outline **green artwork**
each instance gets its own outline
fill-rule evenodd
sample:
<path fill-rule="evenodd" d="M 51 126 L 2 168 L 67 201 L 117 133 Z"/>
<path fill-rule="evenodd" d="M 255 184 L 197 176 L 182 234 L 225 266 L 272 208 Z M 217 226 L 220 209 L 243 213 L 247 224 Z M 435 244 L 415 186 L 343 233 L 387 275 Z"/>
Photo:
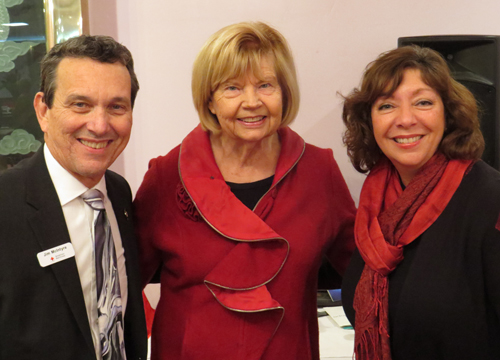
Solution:
<path fill-rule="evenodd" d="M 23 159 L 30 156 L 42 145 L 43 137 L 32 105 L 34 96 L 39 88 L 39 64 L 46 51 L 45 21 L 43 0 L 0 0 L 0 173 L 13 166 Z"/>

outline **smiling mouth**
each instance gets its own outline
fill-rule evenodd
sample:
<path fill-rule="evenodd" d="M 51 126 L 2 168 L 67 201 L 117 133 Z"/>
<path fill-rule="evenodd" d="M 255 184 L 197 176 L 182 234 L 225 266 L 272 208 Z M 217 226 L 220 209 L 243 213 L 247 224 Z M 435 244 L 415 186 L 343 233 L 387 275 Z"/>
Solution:
<path fill-rule="evenodd" d="M 260 116 L 258 117 L 240 118 L 238 118 L 238 120 L 246 123 L 253 123 L 258 122 L 266 118 L 266 116 Z"/>
<path fill-rule="evenodd" d="M 109 141 L 95 142 L 83 140 L 78 140 L 84 145 L 90 147 L 94 149 L 100 149 L 104 148 L 108 145 Z"/>
<path fill-rule="evenodd" d="M 419 135 L 421 136 L 417 136 L 408 138 L 393 138 L 393 140 L 399 144 L 406 144 L 413 143 L 419 140 L 423 137 L 423 135 Z"/>

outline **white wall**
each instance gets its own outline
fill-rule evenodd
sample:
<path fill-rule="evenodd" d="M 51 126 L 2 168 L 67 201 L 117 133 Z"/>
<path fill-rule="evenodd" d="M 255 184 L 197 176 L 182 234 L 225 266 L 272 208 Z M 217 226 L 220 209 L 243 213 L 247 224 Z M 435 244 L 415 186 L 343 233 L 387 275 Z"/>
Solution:
<path fill-rule="evenodd" d="M 135 193 L 141 182 L 149 159 L 166 153 L 180 142 L 183 138 L 198 122 L 191 98 L 191 66 L 198 51 L 209 36 L 223 26 L 240 21 L 264 21 L 278 29 L 288 40 L 295 58 L 300 84 L 302 97 L 300 113 L 292 127 L 309 142 L 319 146 L 332 148 L 356 202 L 364 177 L 353 170 L 341 141 L 343 126 L 341 119 L 341 100 L 336 92 L 346 94 L 358 84 L 364 67 L 381 52 L 396 47 L 398 36 L 452 34 L 500 34 L 500 2 L 496 0 L 471 1 L 463 0 L 427 0 L 415 1 L 393 0 L 258 0 L 246 1 L 224 0 L 89 0 L 91 33 L 112 35 L 132 51 L 141 87 L 134 112 L 134 126 L 131 142 L 113 168 L 127 177 Z"/>

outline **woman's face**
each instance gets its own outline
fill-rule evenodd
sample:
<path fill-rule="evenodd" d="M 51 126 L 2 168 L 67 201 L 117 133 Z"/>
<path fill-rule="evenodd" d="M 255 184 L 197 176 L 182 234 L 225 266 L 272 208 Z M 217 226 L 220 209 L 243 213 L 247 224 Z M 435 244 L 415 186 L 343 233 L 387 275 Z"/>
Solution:
<path fill-rule="evenodd" d="M 404 184 L 407 185 L 420 168 L 434 155 L 443 137 L 445 126 L 445 114 L 443 102 L 439 94 L 432 88 L 423 82 L 419 70 L 413 69 L 408 69 L 404 73 L 402 82 L 393 94 L 387 97 L 381 96 L 372 104 L 371 113 L 374 136 L 379 147 L 392 163 L 398 171 Z"/>
<path fill-rule="evenodd" d="M 260 66 L 261 78 L 256 78 L 252 72 L 248 72 L 245 76 L 224 82 L 215 91 L 209 104 L 209 109 L 217 118 L 221 127 L 221 136 L 238 142 L 258 142 L 276 133 L 281 124 L 282 116 L 282 93 L 274 69 L 274 60 L 270 57 L 263 57 Z"/>

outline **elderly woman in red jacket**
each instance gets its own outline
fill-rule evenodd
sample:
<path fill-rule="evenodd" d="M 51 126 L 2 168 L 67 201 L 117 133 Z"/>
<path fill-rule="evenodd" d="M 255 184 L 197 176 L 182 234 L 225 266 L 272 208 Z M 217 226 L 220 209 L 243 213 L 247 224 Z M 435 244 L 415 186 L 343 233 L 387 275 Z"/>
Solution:
<path fill-rule="evenodd" d="M 201 359 L 234 360 L 319 359 L 316 301 L 317 276 L 322 256 L 326 255 L 340 274 L 344 272 L 353 249 L 354 204 L 331 151 L 306 144 L 302 138 L 288 127 L 298 112 L 299 94 L 293 60 L 285 38 L 274 29 L 262 23 L 240 23 L 223 28 L 212 36 L 203 47 L 194 64 L 192 83 L 193 98 L 201 123 L 169 154 L 152 160 L 135 200 L 144 284 L 161 268 L 161 296 L 156 312 L 152 334 L 152 359 Z"/>
<path fill-rule="evenodd" d="M 345 139 L 351 160 L 358 171 L 369 172 L 362 189 L 355 227 L 356 250 L 343 280 L 342 289 L 343 305 L 355 329 L 356 360 L 445 360 L 500 359 L 500 174 L 480 159 L 485 144 L 480 130 L 476 102 L 470 91 L 453 79 L 444 59 L 431 49 L 414 46 L 399 48 L 383 54 L 367 67 L 360 88 L 353 91 L 345 100 L 343 117 L 347 128 Z"/>

